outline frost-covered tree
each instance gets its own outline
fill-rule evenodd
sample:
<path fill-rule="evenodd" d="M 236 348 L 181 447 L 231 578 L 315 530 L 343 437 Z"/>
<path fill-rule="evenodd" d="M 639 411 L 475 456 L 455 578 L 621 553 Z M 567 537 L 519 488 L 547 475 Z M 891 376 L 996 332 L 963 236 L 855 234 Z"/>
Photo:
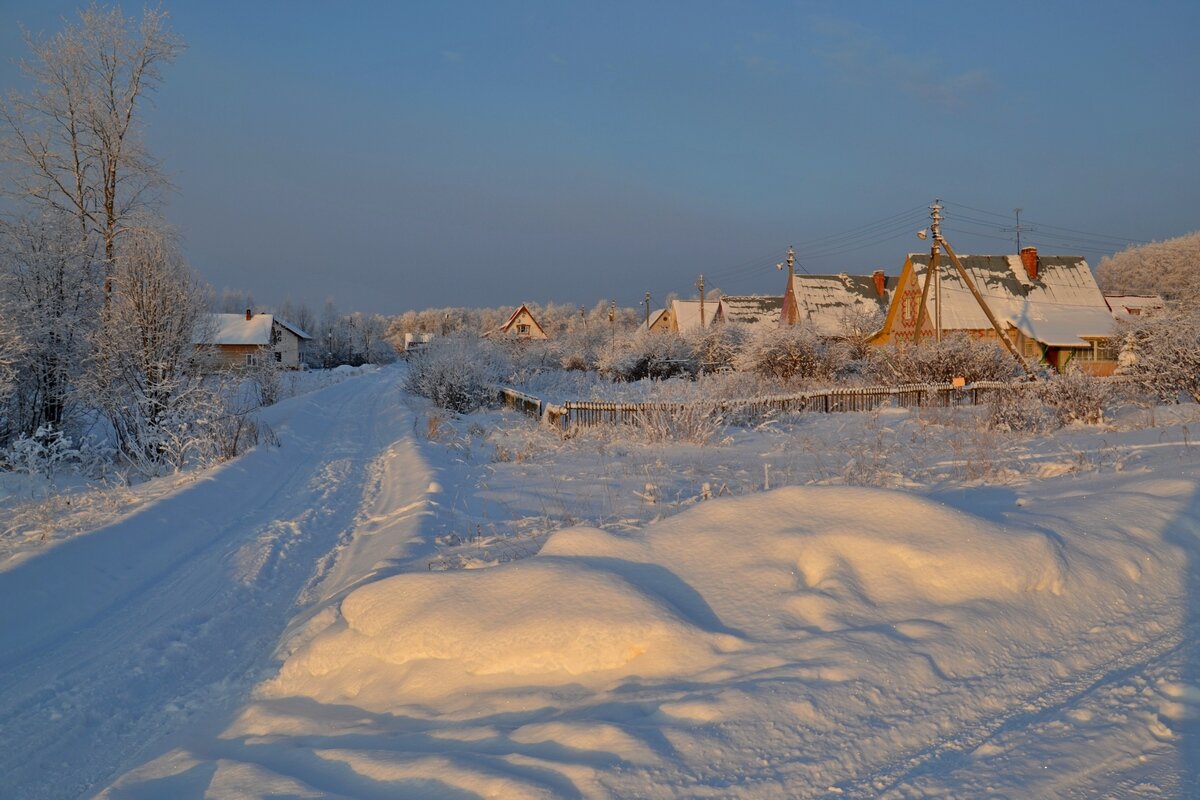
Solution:
<path fill-rule="evenodd" d="M 113 294 L 102 310 L 101 325 L 93 336 L 95 354 L 86 378 L 89 397 L 112 425 L 119 451 L 137 468 L 151 474 L 164 463 L 178 469 L 192 456 L 210 445 L 209 428 L 217 408 L 206 389 L 195 360 L 195 345 L 210 306 L 211 293 L 186 264 L 171 238 L 161 230 L 137 229 L 123 237 L 112 269 Z"/>
<path fill-rule="evenodd" d="M 1145 294 L 1158 294 L 1167 300 L 1192 306 L 1200 305 L 1200 232 L 1194 232 L 1177 238 L 1131 247 L 1101 260 L 1097 268 L 1097 276 L 1104 291 L 1112 293 Z"/>
<path fill-rule="evenodd" d="M 689 340 L 703 372 L 712 372 L 733 369 L 752 338 L 752 332 L 747 326 L 736 323 L 723 323 L 699 329 L 690 335 Z"/>
<path fill-rule="evenodd" d="M 1126 377 L 1135 387 L 1161 402 L 1176 402 L 1182 393 L 1200 403 L 1200 315 L 1194 310 L 1176 306 L 1165 313 L 1139 319 L 1122 327 L 1115 339 L 1122 343 L 1117 373 Z"/>
<path fill-rule="evenodd" d="M 9 323 L 20 329 L 23 348 L 11 365 L 14 388 L 9 398 L 6 429 L 0 433 L 0 439 L 13 435 L 33 436 L 37 430 L 59 430 L 63 427 L 77 379 L 90 355 L 90 337 L 98 324 L 100 268 L 85 240 L 80 238 L 68 215 L 49 213 L 34 219 L 25 219 L 0 226 L 0 291 Z"/>
<path fill-rule="evenodd" d="M 43 208 L 68 213 L 78 225 L 82 237 L 98 236 L 107 268 L 113 268 L 117 242 L 142 213 L 155 208 L 157 194 L 165 182 L 155 162 L 141 143 L 141 110 L 147 95 L 161 82 L 161 68 L 175 59 L 183 48 L 182 40 L 167 27 L 165 10 L 147 8 L 139 18 L 126 17 L 119 8 L 92 4 L 81 10 L 77 22 L 47 39 L 25 36 L 32 57 L 21 65 L 34 87 L 27 95 L 12 94 L 0 109 L 9 134 L 5 139 L 6 160 L 15 166 L 10 192 Z"/>

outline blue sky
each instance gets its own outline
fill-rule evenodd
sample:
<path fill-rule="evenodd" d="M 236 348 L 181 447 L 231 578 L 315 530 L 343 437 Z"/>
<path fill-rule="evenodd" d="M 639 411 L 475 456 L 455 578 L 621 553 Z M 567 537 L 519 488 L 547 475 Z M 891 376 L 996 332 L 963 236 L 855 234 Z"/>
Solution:
<path fill-rule="evenodd" d="M 603 297 L 636 306 L 645 292 L 688 294 L 698 274 L 728 293 L 780 293 L 783 279 L 773 267 L 792 243 L 809 272 L 897 272 L 934 197 L 947 201 L 947 235 L 960 252 L 1011 252 L 1012 208 L 1038 229 L 1022 236 L 1045 252 L 1082 253 L 1093 264 L 1126 241 L 1168 238 L 1200 228 L 1200 47 L 1200 2 L 1086 3 L 402 2 L 213 2 L 165 2 L 188 47 L 147 110 L 148 142 L 178 187 L 167 207 L 194 266 L 215 286 L 250 290 L 260 303 L 336 301 L 341 309 L 386 313 L 445 305 L 513 305 L 526 300 L 592 304 Z M 49 33 L 78 3 L 0 1 L 0 87 L 23 88 L 12 59 L 24 50 L 16 25 Z"/>

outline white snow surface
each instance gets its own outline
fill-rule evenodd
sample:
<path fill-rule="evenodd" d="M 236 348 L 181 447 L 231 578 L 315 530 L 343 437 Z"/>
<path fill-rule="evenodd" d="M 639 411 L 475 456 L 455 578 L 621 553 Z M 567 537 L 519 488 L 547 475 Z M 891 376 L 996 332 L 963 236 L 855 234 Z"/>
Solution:
<path fill-rule="evenodd" d="M 638 526 L 601 524 L 583 504 L 573 509 L 581 523 L 551 532 L 535 555 L 465 570 L 429 571 L 438 521 L 466 499 L 471 458 L 461 440 L 439 441 L 401 394 L 401 366 L 347 381 L 269 409 L 281 447 L 256 450 L 89 533 L 53 542 L 0 575 L 0 795 L 27 798 L 419 797 L 423 798 L 1192 797 L 1200 786 L 1200 582 L 1196 463 L 1186 425 L 1130 434 L 1093 432 L 1144 454 L 1134 468 L 1083 473 L 1061 457 L 1036 467 L 1047 476 L 1011 483 L 887 489 L 842 485 L 798 485 L 690 502 Z M 516 496 L 500 502 L 508 469 L 528 484 L 539 464 L 505 457 L 486 469 L 490 514 L 519 514 Z M 546 457 L 539 488 L 568 499 L 577 490 L 568 471 L 549 474 Z M 843 437 L 865 414 L 814 419 L 813 427 Z M 706 451 L 711 459 L 742 458 L 734 441 Z M 699 450 L 657 445 L 659 464 Z M 764 446 L 761 434 L 744 435 L 748 447 Z"/>

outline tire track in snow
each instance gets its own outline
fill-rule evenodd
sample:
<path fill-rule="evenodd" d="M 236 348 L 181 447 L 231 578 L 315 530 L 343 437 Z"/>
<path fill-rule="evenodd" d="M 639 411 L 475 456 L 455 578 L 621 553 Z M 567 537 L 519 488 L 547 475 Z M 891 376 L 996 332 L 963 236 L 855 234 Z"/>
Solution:
<path fill-rule="evenodd" d="M 256 450 L 119 522 L 48 551 L 0 577 L 0 745 L 0 766 L 5 795 L 29 798 L 78 796 L 126 767 L 198 717 L 233 706 L 267 668 L 281 632 L 296 611 L 296 601 L 322 559 L 354 526 L 377 458 L 410 433 L 397 388 L 400 372 L 394 369 L 342 383 L 265 412 L 281 420 L 281 448 Z"/>

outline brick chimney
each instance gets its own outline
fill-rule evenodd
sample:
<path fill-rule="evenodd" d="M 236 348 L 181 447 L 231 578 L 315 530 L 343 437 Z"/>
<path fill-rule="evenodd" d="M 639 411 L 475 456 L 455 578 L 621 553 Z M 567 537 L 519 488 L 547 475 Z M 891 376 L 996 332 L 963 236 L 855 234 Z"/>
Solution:
<path fill-rule="evenodd" d="M 877 294 L 880 297 L 884 297 L 886 286 L 886 278 L 884 270 L 880 269 L 874 271 L 872 276 Z"/>
<path fill-rule="evenodd" d="M 1020 256 L 1024 266 L 1031 280 L 1037 280 L 1038 276 L 1038 268 L 1039 262 L 1037 249 L 1033 247 L 1028 247 L 1020 249 Z"/>
<path fill-rule="evenodd" d="M 252 310 L 249 308 L 247 308 L 245 313 L 245 317 L 246 321 L 251 321 L 252 319 Z"/>

